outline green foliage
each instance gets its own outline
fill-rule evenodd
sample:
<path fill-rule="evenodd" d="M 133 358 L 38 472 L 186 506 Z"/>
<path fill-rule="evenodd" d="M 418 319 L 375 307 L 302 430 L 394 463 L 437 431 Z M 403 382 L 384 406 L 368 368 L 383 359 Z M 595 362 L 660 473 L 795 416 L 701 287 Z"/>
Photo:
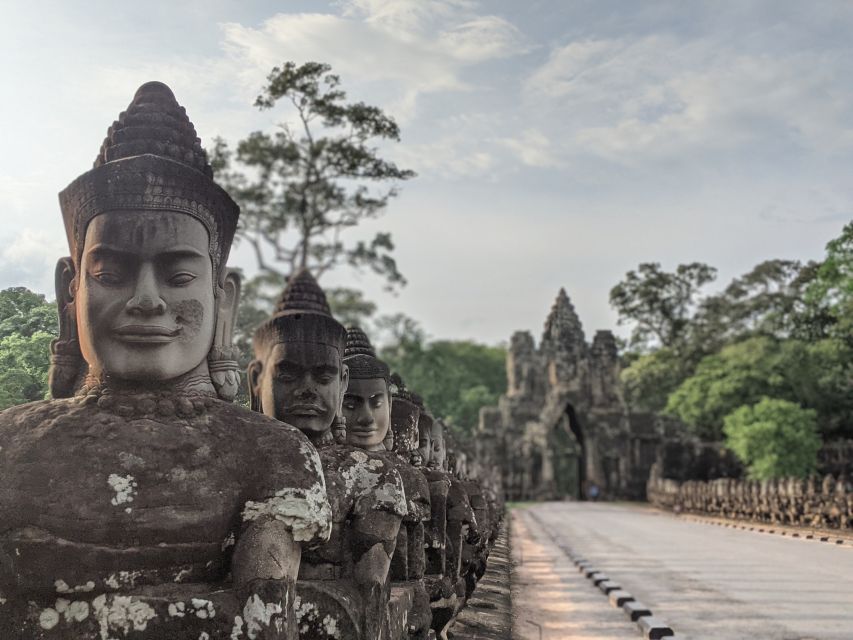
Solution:
<path fill-rule="evenodd" d="M 657 412 L 662 411 L 666 406 L 668 397 L 683 381 L 687 376 L 685 369 L 686 365 L 684 359 L 672 349 L 664 347 L 647 354 L 638 355 L 620 372 L 626 401 L 633 410 Z"/>
<path fill-rule="evenodd" d="M 36 331 L 32 335 L 26 336 L 14 333 L 0 339 L 0 410 L 11 406 L 45 398 L 47 394 L 47 380 L 49 364 L 49 346 L 55 335 L 42 331 Z"/>
<path fill-rule="evenodd" d="M 58 316 L 55 304 L 47 302 L 44 295 L 33 292 L 24 287 L 13 287 L 0 291 L 0 339 L 15 334 L 23 336 L 31 336 L 39 331 L 56 335 L 58 331 Z"/>
<path fill-rule="evenodd" d="M 58 318 L 55 304 L 47 302 L 44 295 L 33 292 L 24 287 L 14 287 L 0 291 L 0 410 L 11 406 L 45 398 L 47 393 L 47 378 L 49 366 L 49 344 L 58 334 Z"/>
<path fill-rule="evenodd" d="M 665 412 L 682 420 L 694 433 L 708 440 L 719 440 L 724 417 L 741 406 L 754 404 L 765 396 L 788 400 L 816 410 L 822 434 L 831 437 L 853 437 L 853 351 L 840 341 L 830 339 L 813 343 L 791 340 L 782 341 L 768 337 L 754 337 L 725 347 L 718 353 L 703 358 L 692 375 L 669 395 Z"/>
<path fill-rule="evenodd" d="M 470 436 L 476 427 L 481 406 L 494 405 L 507 386 L 505 364 L 506 352 L 505 348 L 488 346 L 468 341 L 436 341 L 427 343 L 423 342 L 423 332 L 409 319 L 397 316 L 396 326 L 398 333 L 397 340 L 382 349 L 380 356 L 401 375 L 408 388 L 422 395 L 426 404 L 437 417 L 443 417 L 463 437 Z"/>
<path fill-rule="evenodd" d="M 241 206 L 242 213 L 238 236 L 252 246 L 260 270 L 277 276 L 280 287 L 285 277 L 299 267 L 308 267 L 317 278 L 340 264 L 368 269 L 384 277 L 390 288 L 406 284 L 392 256 L 394 245 L 389 233 L 378 232 L 371 240 L 345 245 L 340 235 L 365 220 L 378 217 L 396 192 L 394 187 L 379 188 L 379 183 L 393 183 L 412 178 L 415 174 L 379 157 L 374 140 L 399 141 L 399 127 L 378 108 L 361 103 L 348 103 L 338 76 L 330 72 L 330 65 L 312 62 L 298 66 L 291 61 L 273 69 L 254 105 L 263 110 L 275 107 L 281 100 L 296 115 L 292 124 L 282 123 L 274 134 L 257 131 L 238 143 L 234 153 L 222 139 L 216 142 L 211 162 L 217 177 Z"/>
<path fill-rule="evenodd" d="M 619 312 L 619 324 L 632 323 L 633 327 L 630 343 L 631 347 L 645 351 L 656 346 L 677 347 L 688 327 L 693 307 L 701 287 L 715 279 L 717 269 L 701 263 L 680 264 L 673 273 L 663 271 L 659 263 L 641 263 L 636 271 L 629 271 L 622 282 L 613 287 L 610 292 L 610 304 Z"/>
<path fill-rule="evenodd" d="M 781 260 L 768 260 L 759 264 L 747 273 L 733 280 L 723 292 L 708 297 L 703 300 L 690 324 L 688 335 L 688 351 L 704 355 L 715 352 L 722 346 L 751 336 L 762 335 L 784 338 L 796 335 L 800 330 L 801 316 L 807 311 L 806 290 L 814 278 L 819 265 L 814 262 L 803 265 L 797 261 Z"/>
<path fill-rule="evenodd" d="M 818 269 L 815 277 L 807 289 L 806 298 L 809 305 L 810 319 L 828 335 L 841 339 L 853 347 L 853 221 L 844 227 L 840 236 L 827 243 L 825 259 Z M 812 325 L 812 333 L 816 332 Z"/>
<path fill-rule="evenodd" d="M 822 443 L 816 428 L 816 412 L 811 409 L 804 409 L 794 402 L 766 397 L 754 405 L 740 407 L 724 418 L 724 429 L 726 444 L 745 465 L 751 478 L 760 480 L 791 476 L 805 477 L 814 472 L 817 465 L 817 455 Z"/>

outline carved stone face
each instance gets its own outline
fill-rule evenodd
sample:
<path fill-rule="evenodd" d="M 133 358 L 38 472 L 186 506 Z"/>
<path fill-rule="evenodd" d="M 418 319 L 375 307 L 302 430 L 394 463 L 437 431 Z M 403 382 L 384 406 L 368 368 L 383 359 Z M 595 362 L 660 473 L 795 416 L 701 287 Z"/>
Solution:
<path fill-rule="evenodd" d="M 168 212 L 128 211 L 97 216 L 88 224 L 74 295 L 81 352 L 93 373 L 129 380 L 148 381 L 166 381 L 188 373 L 205 362 L 212 343 L 215 324 L 214 279 L 209 251 L 208 233 L 203 224 L 190 216 Z"/>
<path fill-rule="evenodd" d="M 436 421 L 432 425 L 431 435 L 432 451 L 431 449 L 429 467 L 433 469 L 446 469 L 446 457 L 447 453 L 443 433 L 443 428 L 440 422 Z"/>
<path fill-rule="evenodd" d="M 431 428 L 429 429 L 419 423 L 419 437 L 417 450 L 422 459 L 422 464 L 425 466 L 429 464 L 431 456 L 431 449 L 432 445 L 431 434 Z"/>
<path fill-rule="evenodd" d="M 383 443 L 391 424 L 389 387 L 383 378 L 350 380 L 343 399 L 343 414 L 346 419 L 347 443 L 360 448 L 372 450 L 384 449 Z"/>
<path fill-rule="evenodd" d="M 264 360 L 253 362 L 249 371 L 253 394 L 259 399 L 261 411 L 266 415 L 295 426 L 308 435 L 323 433 L 331 427 L 336 412 L 340 410 L 344 392 L 347 388 L 348 376 L 346 365 L 342 365 L 339 351 L 330 346 L 313 343 L 286 342 L 275 344 L 268 352 Z"/>

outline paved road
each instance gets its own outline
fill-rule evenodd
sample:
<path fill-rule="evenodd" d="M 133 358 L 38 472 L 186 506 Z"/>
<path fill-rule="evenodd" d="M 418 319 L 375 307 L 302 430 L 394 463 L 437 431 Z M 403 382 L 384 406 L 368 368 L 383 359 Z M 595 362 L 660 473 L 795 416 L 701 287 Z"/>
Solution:
<path fill-rule="evenodd" d="M 640 507 L 583 503 L 543 503 L 526 509 L 522 521 L 534 533 L 556 536 L 589 560 L 641 600 L 677 631 L 680 640 L 853 640 L 853 544 L 838 546 L 821 542 L 725 528 L 685 520 Z M 545 640 L 572 636 L 544 636 Z M 610 607 L 601 595 L 601 607 Z"/>

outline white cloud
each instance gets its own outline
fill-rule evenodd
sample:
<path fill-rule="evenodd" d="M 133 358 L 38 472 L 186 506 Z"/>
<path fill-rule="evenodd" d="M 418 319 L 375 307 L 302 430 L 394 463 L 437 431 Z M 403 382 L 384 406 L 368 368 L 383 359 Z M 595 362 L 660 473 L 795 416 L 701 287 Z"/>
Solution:
<path fill-rule="evenodd" d="M 718 150 L 734 151 L 754 144 L 777 149 L 783 144 L 827 153 L 853 149 L 853 89 L 838 81 L 846 72 L 851 50 L 804 49 L 775 52 L 765 47 L 746 51 L 725 45 L 723 35 L 691 39 L 670 34 L 575 41 L 554 50 L 548 60 L 530 76 L 526 84 L 530 104 L 536 104 L 549 113 L 553 137 L 565 140 L 565 153 L 584 152 L 623 162 L 647 162 L 650 157 L 672 157 L 696 150 L 704 154 Z"/>
<path fill-rule="evenodd" d="M 374 102 L 378 101 L 399 120 L 405 122 L 414 117 L 419 97 L 431 93 L 468 90 L 470 84 L 462 77 L 467 68 L 480 63 L 519 54 L 524 51 L 523 37 L 513 25 L 498 16 L 476 14 L 476 5 L 468 2 L 396 0 L 391 2 L 361 1 L 346 3 L 342 16 L 327 14 L 279 14 L 267 19 L 259 29 L 232 22 L 222 25 L 226 49 L 234 58 L 266 73 L 269 68 L 286 60 L 328 62 L 347 82 L 348 88 L 355 84 L 369 87 Z"/>
<path fill-rule="evenodd" d="M 503 138 L 498 141 L 512 151 L 526 165 L 533 167 L 553 167 L 559 164 L 552 151 L 552 145 L 550 139 L 539 129 L 532 128 L 522 131 L 518 137 Z"/>

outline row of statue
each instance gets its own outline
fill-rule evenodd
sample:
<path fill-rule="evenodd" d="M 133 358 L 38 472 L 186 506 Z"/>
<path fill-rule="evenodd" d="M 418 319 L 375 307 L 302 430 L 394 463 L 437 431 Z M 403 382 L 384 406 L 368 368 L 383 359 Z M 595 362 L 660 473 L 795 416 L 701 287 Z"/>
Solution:
<path fill-rule="evenodd" d="M 50 399 L 10 408 L 0 414 L 0 638 L 92 640 L 421 639 L 443 636 L 482 575 L 503 514 L 502 493 L 486 469 L 477 481 L 471 469 L 484 469 L 454 442 L 442 421 L 377 356 L 363 330 L 343 327 L 332 315 L 323 292 L 306 269 L 290 276 L 272 316 L 253 333 L 254 359 L 246 370 L 251 409 L 233 403 L 241 378 L 231 341 L 239 297 L 239 279 L 226 266 L 240 209 L 216 183 L 193 126 L 166 84 L 144 84 L 109 131 L 93 168 L 76 179 L 59 195 L 71 256 L 60 260 L 56 272 L 61 334 L 51 347 Z"/>
<path fill-rule="evenodd" d="M 813 476 L 804 479 L 792 477 L 764 481 L 721 478 L 709 481 L 678 481 L 661 477 L 657 467 L 653 467 L 647 487 L 647 499 L 655 505 L 678 512 L 696 513 L 728 518 L 741 519 L 773 524 L 831 529 L 853 529 L 853 488 L 843 476 L 835 478 L 829 473 L 821 480 Z"/>

